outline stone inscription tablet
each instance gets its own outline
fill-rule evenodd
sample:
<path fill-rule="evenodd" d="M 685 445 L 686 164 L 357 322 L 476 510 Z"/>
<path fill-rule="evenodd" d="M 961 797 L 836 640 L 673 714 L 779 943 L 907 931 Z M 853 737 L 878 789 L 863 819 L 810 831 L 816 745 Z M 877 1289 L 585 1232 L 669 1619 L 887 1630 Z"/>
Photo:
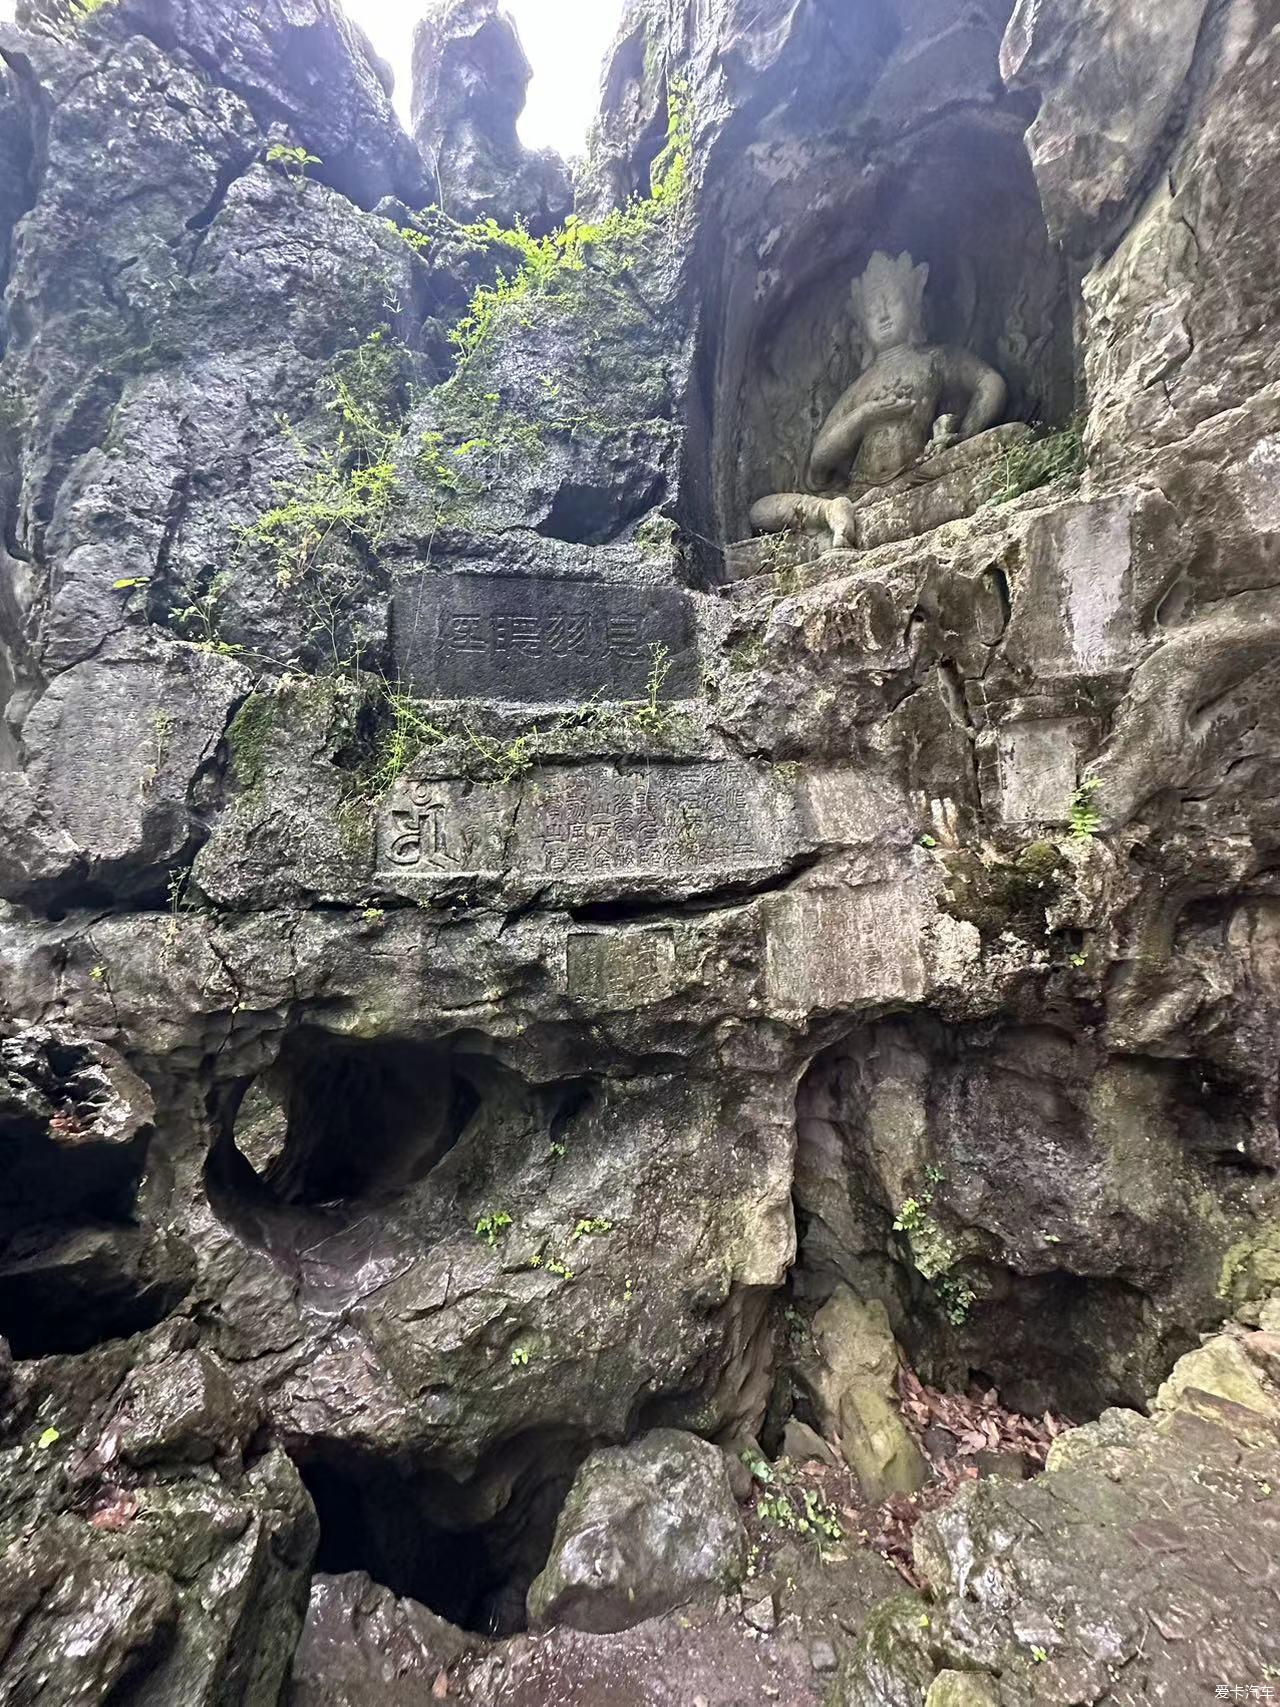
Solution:
<path fill-rule="evenodd" d="M 460 573 L 421 575 L 402 584 L 393 602 L 392 626 L 395 661 L 403 690 L 424 698 L 482 697 L 534 703 L 584 700 L 598 694 L 605 699 L 636 699 L 644 697 L 657 648 L 665 646 L 669 671 L 663 686 L 664 698 L 686 697 L 697 690 L 697 665 L 692 612 L 689 596 L 675 588 L 621 586 L 601 581 L 549 577 Z"/>
<path fill-rule="evenodd" d="M 708 869 L 729 874 L 775 862 L 788 824 L 788 810 L 771 786 L 743 766 L 708 764 L 623 774 L 602 766 L 551 771 L 522 784 L 403 781 L 379 817 L 379 868 L 385 873 L 419 880 L 455 876 L 494 876 L 508 870 L 532 877 L 589 879 L 622 875 L 665 875 Z"/>

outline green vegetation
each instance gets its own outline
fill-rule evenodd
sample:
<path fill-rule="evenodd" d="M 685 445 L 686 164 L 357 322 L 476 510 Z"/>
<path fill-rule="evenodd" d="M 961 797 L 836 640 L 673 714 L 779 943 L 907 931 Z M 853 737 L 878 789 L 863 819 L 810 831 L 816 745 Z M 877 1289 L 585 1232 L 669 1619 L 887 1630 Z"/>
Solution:
<path fill-rule="evenodd" d="M 411 696 L 379 680 L 372 690 L 385 714 L 380 735 L 375 743 L 372 760 L 367 773 L 367 793 L 369 798 L 379 799 L 386 795 L 408 766 L 423 752 L 443 744 L 447 733 L 425 716 Z"/>
<path fill-rule="evenodd" d="M 1056 898 L 1065 861 L 1062 850 L 1052 841 L 1038 840 L 1025 846 L 1014 859 L 984 858 L 972 850 L 948 850 L 942 854 L 949 878 L 944 906 L 951 915 L 975 926 L 984 937 L 998 937 L 1010 929 L 1033 938 L 1044 937 L 1048 905 Z"/>
<path fill-rule="evenodd" d="M 464 738 L 486 767 L 490 768 L 496 781 L 506 784 L 523 776 L 533 769 L 537 762 L 540 731 L 536 728 L 522 734 L 506 745 L 486 736 L 480 735 L 464 724 L 462 732 Z"/>
<path fill-rule="evenodd" d="M 925 1209 L 918 1199 L 908 1198 L 901 1205 L 893 1225 L 895 1231 L 911 1234 L 921 1231 L 926 1224 L 928 1217 Z"/>
<path fill-rule="evenodd" d="M 661 702 L 661 696 L 672 667 L 668 649 L 664 644 L 652 648 L 652 664 L 647 680 L 645 701 L 629 713 L 629 720 L 635 728 L 659 735 L 668 731 L 673 715 L 671 708 Z"/>
<path fill-rule="evenodd" d="M 220 605 L 232 578 L 230 570 L 217 571 L 202 592 L 188 587 L 183 593 L 187 603 L 174 606 L 169 613 L 169 624 L 181 638 L 206 650 L 226 655 L 238 654 L 242 648 L 225 640 L 222 634 Z"/>
<path fill-rule="evenodd" d="M 561 228 L 541 239 L 533 238 L 522 226 L 504 231 L 491 220 L 483 226 L 464 229 L 516 249 L 522 262 L 515 273 L 475 292 L 466 314 L 449 334 L 464 367 L 471 362 L 513 308 L 563 289 L 572 274 L 584 272 L 589 260 L 605 272 L 626 271 L 633 263 L 635 252 L 668 229 L 684 195 L 692 132 L 685 84 L 676 82 L 669 93 L 667 141 L 651 169 L 650 194 L 608 214 L 599 224 L 585 224 L 572 215 Z"/>
<path fill-rule="evenodd" d="M 505 1231 L 512 1223 L 512 1217 L 504 1211 L 494 1211 L 481 1216 L 476 1223 L 475 1232 L 477 1237 L 485 1239 L 490 1248 L 495 1248 Z"/>
<path fill-rule="evenodd" d="M 236 783 L 245 794 L 259 793 L 265 782 L 267 770 L 266 759 L 270 731 L 276 715 L 276 702 L 271 694 L 254 691 L 242 703 L 226 733 L 226 739 Z"/>
<path fill-rule="evenodd" d="M 766 654 L 763 638 L 759 633 L 740 637 L 731 643 L 727 656 L 728 666 L 732 673 L 748 673 L 760 667 Z"/>
<path fill-rule="evenodd" d="M 152 750 L 149 760 L 142 773 L 141 788 L 144 793 L 153 786 L 168 754 L 170 741 L 176 721 L 174 713 L 165 708 L 158 708 L 152 716 Z"/>
<path fill-rule="evenodd" d="M 276 143 L 269 147 L 265 156 L 267 164 L 278 168 L 295 186 L 300 193 L 303 188 L 309 166 L 322 164 L 319 157 L 311 154 L 303 147 Z M 104 0 L 97 0 L 98 5 Z"/>
<path fill-rule="evenodd" d="M 608 1233 L 613 1229 L 614 1223 L 610 1220 L 605 1218 L 593 1217 L 578 1220 L 571 1236 L 571 1243 L 586 1236 Z"/>
<path fill-rule="evenodd" d="M 476 498 L 548 455 L 548 434 L 606 430 L 657 415 L 666 392 L 658 361 L 646 362 L 644 353 L 654 337 L 652 321 L 634 292 L 634 276 L 647 264 L 671 253 L 686 180 L 690 131 L 684 90 L 678 88 L 670 102 L 668 141 L 651 174 L 651 193 L 591 225 L 574 218 L 544 238 L 533 238 L 525 228 L 502 229 L 493 220 L 454 229 L 458 235 L 510 255 L 515 263 L 476 291 L 449 336 L 457 357 L 454 375 L 432 393 L 433 425 L 421 438 L 415 462 L 438 526 L 460 525 Z M 561 383 L 544 374 L 537 406 L 510 407 L 511 373 L 503 358 L 505 334 L 532 326 L 536 320 L 561 326 L 579 348 L 581 369 L 563 380 L 573 397 L 564 397 Z M 429 228 L 417 233 L 398 226 L 399 235 L 420 253 L 436 240 Z"/>
<path fill-rule="evenodd" d="M 973 1288 L 961 1278 L 949 1272 L 959 1259 L 961 1252 L 954 1239 L 931 1212 L 938 1191 L 945 1181 L 943 1170 L 932 1163 L 924 1169 L 926 1188 L 919 1196 L 904 1199 L 893 1222 L 893 1230 L 906 1236 L 914 1266 L 923 1279 L 930 1282 L 944 1313 L 955 1326 L 963 1323 L 977 1298 Z"/>
<path fill-rule="evenodd" d="M 949 1321 L 956 1326 L 962 1325 L 967 1318 L 977 1296 L 973 1288 L 960 1277 L 945 1272 L 936 1276 L 933 1281 L 934 1290 Z"/>
<path fill-rule="evenodd" d="M 1075 792 L 1070 806 L 1070 834 L 1077 839 L 1090 839 L 1101 829 L 1102 819 L 1096 803 L 1096 796 L 1102 784 L 1095 778 L 1082 784 Z"/>
<path fill-rule="evenodd" d="M 360 641 L 348 631 L 362 583 L 361 561 L 380 546 L 397 488 L 395 457 L 403 436 L 408 355 L 383 326 L 336 357 L 321 387 L 322 407 L 337 426 L 327 444 L 307 444 L 288 423 L 282 429 L 296 450 L 302 469 L 294 479 L 277 485 L 278 502 L 240 532 L 243 554 L 264 556 L 281 591 L 294 590 L 309 620 L 307 638 L 336 668 L 359 667 Z M 216 610 L 219 576 L 208 591 L 173 616 L 179 632 L 216 643 L 219 630 Z"/>
<path fill-rule="evenodd" d="M 662 696 L 672 668 L 668 647 L 661 645 L 651 646 L 651 667 L 647 678 L 645 699 L 632 701 L 603 702 L 599 693 L 560 716 L 559 727 L 621 734 L 628 730 L 659 738 L 673 735 L 683 714 L 673 703 L 663 701 Z"/>
<path fill-rule="evenodd" d="M 357 542 L 373 549 L 380 543 L 395 488 L 394 453 L 403 434 L 398 404 L 399 354 L 383 327 L 338 358 L 325 383 L 325 409 L 338 418 L 338 431 L 332 448 L 314 449 L 304 446 L 290 428 L 285 430 L 297 447 L 307 472 L 281 495 L 282 501 L 246 529 L 246 538 L 267 551 L 282 591 L 321 571 L 333 560 L 336 548 Z"/>
<path fill-rule="evenodd" d="M 171 872 L 167 887 L 167 904 L 168 920 L 163 934 L 161 958 L 167 961 L 180 934 L 180 916 L 184 913 L 198 911 L 197 902 L 188 895 L 192 876 L 192 867 L 188 865 Z"/>
<path fill-rule="evenodd" d="M 410 484 L 422 499 L 412 527 L 430 543 L 437 529 L 465 524 L 479 499 L 510 486 L 549 453 L 549 434 L 610 430 L 658 417 L 669 386 L 653 315 L 635 286 L 636 270 L 671 257 L 687 175 L 691 132 L 685 89 L 676 86 L 669 102 L 667 142 L 652 170 L 650 193 L 592 225 L 573 218 L 545 238 L 489 220 L 460 226 L 433 207 L 390 229 L 415 253 L 427 254 L 439 243 L 473 258 L 480 277 L 497 277 L 477 288 L 449 336 L 456 357 L 453 375 L 423 395 L 429 411 L 413 442 L 406 442 L 405 421 L 414 402 L 413 358 L 384 325 L 336 357 L 321 387 L 322 422 L 280 423 L 296 457 L 297 473 L 277 483 L 272 505 L 240 531 L 240 560 L 204 584 L 179 588 L 168 619 L 180 636 L 211 649 L 235 651 L 224 636 L 220 606 L 231 578 L 245 562 L 264 567 L 307 619 L 299 651 L 276 665 L 325 666 L 359 678 L 366 639 L 360 627 L 370 559 L 382 548 L 394 509 Z M 384 794 L 418 753 L 446 738 L 399 689 L 387 683 L 371 788 Z M 523 398 L 506 357 L 505 334 L 528 326 L 536 313 L 563 328 L 580 351 L 580 366 L 561 383 L 547 375 Z M 513 781 L 537 762 L 538 730 L 505 745 L 466 729 L 455 731 L 499 780 Z M 637 730 L 663 734 L 674 714 L 661 703 L 670 661 L 656 654 L 646 696 L 629 714 Z M 267 162 L 302 189 L 318 158 L 283 140 L 267 149 Z"/>
<path fill-rule="evenodd" d="M 837 1545 L 844 1540 L 844 1531 L 837 1517 L 818 1490 L 801 1485 L 785 1459 L 774 1467 L 756 1453 L 743 1452 L 742 1459 L 760 1489 L 756 1503 L 756 1515 L 765 1526 L 784 1532 L 813 1538 L 821 1553 L 825 1552 L 824 1543 Z"/>
<path fill-rule="evenodd" d="M 74 29 L 81 27 L 96 14 L 113 6 L 116 0 L 44 0 L 42 11 L 45 17 L 52 23 Z"/>
<path fill-rule="evenodd" d="M 1000 467 L 1003 486 L 993 499 L 997 503 L 1007 503 L 1031 491 L 1061 480 L 1077 480 L 1084 468 L 1084 450 L 1081 423 L 1074 422 L 1066 428 L 1052 432 L 1043 429 L 1028 440 L 1011 448 L 1003 454 Z"/>
<path fill-rule="evenodd" d="M 523 1367 L 528 1365 L 530 1358 L 530 1351 L 527 1345 L 518 1345 L 512 1349 L 510 1361 L 513 1367 Z"/>

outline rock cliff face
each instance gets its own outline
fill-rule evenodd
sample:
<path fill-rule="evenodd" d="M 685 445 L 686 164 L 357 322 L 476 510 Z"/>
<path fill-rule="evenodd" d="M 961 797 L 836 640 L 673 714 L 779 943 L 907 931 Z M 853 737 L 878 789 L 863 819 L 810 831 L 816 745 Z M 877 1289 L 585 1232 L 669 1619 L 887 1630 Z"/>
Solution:
<path fill-rule="evenodd" d="M 1253 0 L 630 0 L 571 217 L 564 169 L 514 137 L 528 69 L 511 25 L 488 0 L 435 3 L 417 38 L 414 139 L 397 124 L 382 69 L 334 0 L 27 0 L 0 34 L 0 1335 L 0 1705 L 410 1707 L 431 1701 L 865 1704 L 1188 1701 L 1274 1677 L 1280 1003 L 1280 6 Z M 926 396 L 925 450 L 874 483 L 815 481 L 815 439 L 880 432 Z M 877 331 L 875 281 L 905 254 L 921 324 Z M 749 538 L 755 503 L 795 496 L 795 527 Z M 1001 424 L 975 435 L 967 396 L 1002 381 Z"/>

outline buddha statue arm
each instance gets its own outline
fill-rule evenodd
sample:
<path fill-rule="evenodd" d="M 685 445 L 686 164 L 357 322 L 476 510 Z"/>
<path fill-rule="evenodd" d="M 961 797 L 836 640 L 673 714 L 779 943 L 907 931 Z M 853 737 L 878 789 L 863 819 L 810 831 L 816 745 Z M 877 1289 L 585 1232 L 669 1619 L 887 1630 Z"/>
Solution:
<path fill-rule="evenodd" d="M 866 433 L 875 426 L 910 416 L 914 407 L 910 398 L 878 399 L 858 402 L 854 398 L 855 386 L 838 402 L 826 419 L 813 447 L 809 470 L 811 482 L 818 488 L 830 485 L 849 469 Z"/>
<path fill-rule="evenodd" d="M 988 364 L 970 352 L 958 347 L 948 347 L 947 352 L 947 377 L 948 385 L 968 394 L 969 400 L 960 428 L 961 440 L 968 439 L 999 423 L 1004 413 L 1008 397 L 1007 385 L 1002 376 Z"/>

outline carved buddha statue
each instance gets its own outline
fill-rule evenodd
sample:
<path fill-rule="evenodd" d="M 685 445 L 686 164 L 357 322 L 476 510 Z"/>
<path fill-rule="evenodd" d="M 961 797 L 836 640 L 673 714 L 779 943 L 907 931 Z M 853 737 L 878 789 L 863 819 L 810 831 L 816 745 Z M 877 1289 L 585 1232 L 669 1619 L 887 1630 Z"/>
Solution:
<path fill-rule="evenodd" d="M 985 362 L 960 347 L 927 344 L 922 304 L 929 271 L 904 252 L 895 260 L 878 250 L 851 291 L 866 355 L 865 370 L 831 409 L 814 443 L 807 472 L 811 493 L 781 493 L 761 499 L 751 509 L 751 525 L 757 533 L 789 529 L 830 530 L 837 546 L 855 544 L 855 506 L 914 468 L 922 459 L 978 435 L 999 421 L 1008 393 L 1003 377 Z"/>

